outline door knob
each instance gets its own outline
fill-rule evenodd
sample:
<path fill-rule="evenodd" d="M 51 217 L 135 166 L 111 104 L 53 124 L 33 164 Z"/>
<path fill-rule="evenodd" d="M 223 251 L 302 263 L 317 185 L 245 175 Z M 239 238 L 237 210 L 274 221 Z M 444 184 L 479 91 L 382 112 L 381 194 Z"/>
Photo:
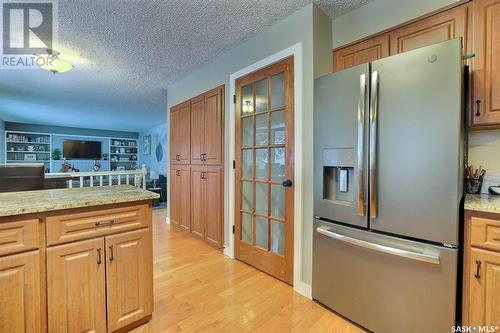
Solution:
<path fill-rule="evenodd" d="M 282 186 L 285 187 L 289 188 L 292 187 L 293 183 L 292 180 L 288 179 L 282 182 Z"/>

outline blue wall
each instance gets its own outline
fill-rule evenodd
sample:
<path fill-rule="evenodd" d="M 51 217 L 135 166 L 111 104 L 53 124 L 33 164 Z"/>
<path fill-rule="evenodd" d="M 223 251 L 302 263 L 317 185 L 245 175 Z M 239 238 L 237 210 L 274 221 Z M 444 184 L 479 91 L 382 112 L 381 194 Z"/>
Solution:
<path fill-rule="evenodd" d="M 60 172 L 61 166 L 63 162 L 63 142 L 66 140 L 97 141 L 101 143 L 102 154 L 108 154 L 108 161 L 100 160 L 102 166 L 100 170 L 103 171 L 110 171 L 109 158 L 109 138 L 82 137 L 76 136 L 71 136 L 53 135 L 52 140 L 52 148 L 53 150 L 57 148 L 61 150 L 61 160 L 52 161 L 51 166 L 51 172 Z M 95 160 L 73 159 L 69 160 L 68 158 L 67 162 L 72 165 L 76 168 L 83 172 L 93 171 Z"/>
<path fill-rule="evenodd" d="M 168 151 L 167 140 L 167 126 L 166 122 L 163 124 L 157 125 L 148 130 L 140 133 L 139 146 L 139 165 L 145 164 L 148 170 L 148 172 L 152 170 L 157 171 L 162 175 L 166 175 L 167 169 L 167 155 Z M 151 155 L 145 155 L 143 152 L 143 148 L 144 136 L 148 136 L 146 135 L 151 135 Z M 162 158 L 159 161 L 157 158 L 157 156 Z"/>

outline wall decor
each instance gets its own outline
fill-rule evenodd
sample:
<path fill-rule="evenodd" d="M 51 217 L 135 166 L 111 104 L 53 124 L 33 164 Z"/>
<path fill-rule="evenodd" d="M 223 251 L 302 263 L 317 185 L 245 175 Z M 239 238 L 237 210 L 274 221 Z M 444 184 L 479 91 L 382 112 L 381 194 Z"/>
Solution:
<path fill-rule="evenodd" d="M 147 135 L 143 137 L 143 154 L 148 155 L 152 154 L 151 153 L 151 135 Z"/>
<path fill-rule="evenodd" d="M 162 142 L 159 134 L 156 134 L 155 136 L 156 146 L 155 150 L 156 160 L 160 163 L 163 159 L 164 154 L 163 149 Z"/>

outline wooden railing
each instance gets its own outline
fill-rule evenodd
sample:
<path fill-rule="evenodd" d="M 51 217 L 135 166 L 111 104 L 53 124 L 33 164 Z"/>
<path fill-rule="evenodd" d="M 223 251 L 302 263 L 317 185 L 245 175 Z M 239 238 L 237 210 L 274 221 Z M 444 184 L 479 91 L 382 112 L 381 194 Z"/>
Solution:
<path fill-rule="evenodd" d="M 63 173 L 51 173 L 45 174 L 45 178 L 50 179 L 63 178 L 67 179 L 67 188 L 74 188 L 74 181 L 78 179 L 79 183 L 78 186 L 81 188 L 85 187 L 86 180 L 88 180 L 89 187 L 100 186 L 122 185 L 123 184 L 132 185 L 146 189 L 146 178 L 147 170 L 144 164 L 141 169 L 136 170 L 116 171 L 81 172 Z"/>

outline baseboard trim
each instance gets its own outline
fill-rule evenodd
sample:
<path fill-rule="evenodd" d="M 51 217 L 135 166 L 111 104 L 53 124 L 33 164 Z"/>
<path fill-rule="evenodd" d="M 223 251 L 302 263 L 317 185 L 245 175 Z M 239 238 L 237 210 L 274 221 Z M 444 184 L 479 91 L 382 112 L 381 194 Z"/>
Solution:
<path fill-rule="evenodd" d="M 166 223 L 169 224 L 170 224 L 170 218 L 168 217 L 166 217 Z"/>
<path fill-rule="evenodd" d="M 223 250 L 224 255 L 228 256 L 229 257 L 232 259 L 234 259 L 233 252 L 230 247 L 225 246 Z"/>
<path fill-rule="evenodd" d="M 312 286 L 304 282 L 300 281 L 294 285 L 294 291 L 309 299 L 312 299 Z"/>

